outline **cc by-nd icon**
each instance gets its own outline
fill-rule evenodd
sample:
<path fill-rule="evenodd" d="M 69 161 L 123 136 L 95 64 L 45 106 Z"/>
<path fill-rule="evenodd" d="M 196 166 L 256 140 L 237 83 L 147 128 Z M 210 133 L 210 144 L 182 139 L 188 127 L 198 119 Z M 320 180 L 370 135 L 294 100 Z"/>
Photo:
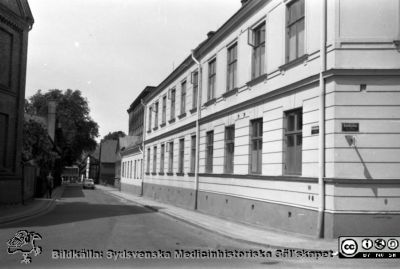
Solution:
<path fill-rule="evenodd" d="M 351 256 L 355 254 L 357 252 L 358 246 L 356 241 L 352 239 L 347 239 L 343 241 L 342 240 L 341 246 L 341 250 L 342 254 L 346 255 L 347 256 Z"/>

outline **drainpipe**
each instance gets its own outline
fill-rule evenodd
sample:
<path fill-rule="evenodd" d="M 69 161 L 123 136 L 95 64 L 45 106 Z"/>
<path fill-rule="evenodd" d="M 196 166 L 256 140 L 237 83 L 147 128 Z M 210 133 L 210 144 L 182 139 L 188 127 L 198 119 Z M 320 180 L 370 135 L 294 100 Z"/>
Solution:
<path fill-rule="evenodd" d="M 145 152 L 144 147 L 145 138 L 146 128 L 146 107 L 143 101 L 143 99 L 141 99 L 141 104 L 143 107 L 143 115 L 144 119 L 143 122 L 142 141 L 142 150 L 141 150 L 143 158 L 142 157 L 141 167 L 141 171 L 142 181 L 141 185 L 140 196 L 143 196 L 144 188 L 144 174 L 145 176 L 144 169 Z M 140 148 L 139 149 L 140 151 Z"/>
<path fill-rule="evenodd" d="M 327 20 L 327 10 L 326 6 L 327 4 L 326 0 L 322 0 L 321 29 L 320 58 L 321 68 L 319 76 L 319 92 L 320 90 L 319 102 L 319 160 L 318 164 L 319 168 L 318 181 L 318 185 L 320 201 L 318 209 L 318 214 L 317 233 L 319 238 L 324 238 L 324 224 L 325 202 L 325 185 L 324 181 L 325 173 L 325 83 L 324 74 L 323 74 L 326 70 L 326 38 L 327 32 L 326 28 Z"/>
<path fill-rule="evenodd" d="M 192 54 L 191 55 L 193 60 L 194 60 L 198 67 L 198 79 L 197 86 L 198 84 L 197 101 L 197 110 L 196 131 L 196 148 L 195 169 L 195 199 L 194 208 L 196 211 L 198 207 L 198 203 L 199 181 L 199 149 L 200 127 L 200 123 L 199 123 L 201 116 L 201 103 L 200 99 L 201 95 L 201 65 L 199 61 L 195 58 L 194 54 L 194 50 L 192 50 Z"/>

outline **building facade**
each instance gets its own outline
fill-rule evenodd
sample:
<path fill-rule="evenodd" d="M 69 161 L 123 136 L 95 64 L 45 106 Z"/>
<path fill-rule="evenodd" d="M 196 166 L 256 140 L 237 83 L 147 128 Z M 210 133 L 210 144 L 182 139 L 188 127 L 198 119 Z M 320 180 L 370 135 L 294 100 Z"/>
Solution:
<path fill-rule="evenodd" d="M 28 37 L 28 33 L 32 27 L 33 23 L 33 19 L 27 0 L 18 0 L 12 1 L 0 0 L 0 203 L 14 203 L 22 201 L 23 185 L 23 168 L 21 163 L 22 143 L 22 130 L 24 118 L 24 105 L 27 55 Z"/>
<path fill-rule="evenodd" d="M 128 135 L 125 139 L 124 146 L 120 148 L 121 162 L 120 176 L 121 180 L 121 191 L 138 195 L 142 195 L 143 173 L 143 141 L 144 119 L 144 106 L 141 101 L 156 87 L 151 86 L 147 86 L 137 97 L 132 103 L 127 111 L 129 115 L 129 124 L 128 128 L 129 130 Z"/>
<path fill-rule="evenodd" d="M 400 6 L 397 0 L 348 0 L 249 0 L 225 23 L 196 48 L 171 74 L 144 99 L 146 103 L 143 195 L 165 202 L 234 220 L 286 231 L 332 238 L 342 235 L 390 235 L 396 233 L 400 220 Z"/>

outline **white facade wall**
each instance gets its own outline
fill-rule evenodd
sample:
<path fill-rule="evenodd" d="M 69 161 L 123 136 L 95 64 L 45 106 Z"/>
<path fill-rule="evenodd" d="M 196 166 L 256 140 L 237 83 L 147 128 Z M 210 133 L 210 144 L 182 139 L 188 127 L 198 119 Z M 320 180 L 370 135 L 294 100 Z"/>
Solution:
<path fill-rule="evenodd" d="M 132 185 L 139 187 L 142 185 L 143 173 L 142 169 L 143 155 L 143 154 L 139 152 L 137 153 L 131 154 L 123 156 L 122 155 L 121 164 L 121 173 L 120 177 L 121 179 L 121 183 L 125 184 Z"/>

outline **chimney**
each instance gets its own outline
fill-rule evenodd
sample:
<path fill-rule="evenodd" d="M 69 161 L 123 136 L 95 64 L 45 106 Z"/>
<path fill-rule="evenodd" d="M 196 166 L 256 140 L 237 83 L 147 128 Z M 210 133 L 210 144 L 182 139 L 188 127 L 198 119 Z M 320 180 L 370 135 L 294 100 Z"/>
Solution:
<path fill-rule="evenodd" d="M 207 37 L 210 38 L 215 34 L 215 31 L 210 31 L 207 33 Z"/>
<path fill-rule="evenodd" d="M 55 100 L 49 100 L 48 103 L 48 112 L 47 123 L 47 127 L 48 133 L 52 140 L 54 141 L 55 137 L 56 117 L 56 107 L 57 105 Z"/>

